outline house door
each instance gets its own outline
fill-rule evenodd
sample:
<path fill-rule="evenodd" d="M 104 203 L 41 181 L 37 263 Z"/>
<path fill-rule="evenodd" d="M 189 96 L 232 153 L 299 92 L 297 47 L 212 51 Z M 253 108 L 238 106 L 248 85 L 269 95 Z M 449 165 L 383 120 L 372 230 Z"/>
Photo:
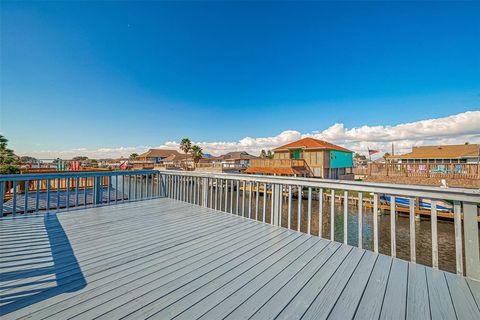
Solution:
<path fill-rule="evenodd" d="M 293 151 L 293 159 L 296 160 L 300 160 L 301 158 L 301 149 L 296 149 L 294 150 Z"/>

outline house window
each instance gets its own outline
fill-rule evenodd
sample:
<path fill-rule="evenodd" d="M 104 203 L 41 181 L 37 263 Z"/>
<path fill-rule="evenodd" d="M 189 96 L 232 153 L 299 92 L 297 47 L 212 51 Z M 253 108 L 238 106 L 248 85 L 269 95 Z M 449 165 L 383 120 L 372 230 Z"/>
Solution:
<path fill-rule="evenodd" d="M 293 150 L 293 158 L 294 160 L 298 160 L 302 159 L 302 150 L 300 149 L 297 149 Z"/>

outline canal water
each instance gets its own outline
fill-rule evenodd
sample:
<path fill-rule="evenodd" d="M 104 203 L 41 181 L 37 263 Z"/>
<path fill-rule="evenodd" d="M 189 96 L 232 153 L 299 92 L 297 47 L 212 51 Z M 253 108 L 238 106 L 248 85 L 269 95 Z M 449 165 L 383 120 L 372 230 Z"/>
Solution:
<path fill-rule="evenodd" d="M 438 234 L 439 269 L 454 272 L 456 267 L 455 258 L 455 245 L 454 226 L 453 222 L 445 220 L 438 220 L 437 230 Z M 415 221 L 416 243 L 416 261 L 421 264 L 431 266 L 432 260 L 431 221 L 427 218 L 423 218 L 419 221 Z M 397 257 L 409 261 L 410 257 L 410 231 L 408 215 L 397 214 L 396 221 L 396 229 Z M 378 215 L 379 239 L 379 252 L 390 256 L 391 250 L 390 225 L 390 216 L 388 211 L 384 212 L 380 211 Z M 363 249 L 373 250 L 373 212 L 372 208 L 363 207 Z M 349 204 L 348 211 L 348 245 L 358 246 L 358 206 Z M 343 204 L 335 203 L 335 240 L 343 243 L 343 229 L 344 223 Z M 328 199 L 324 201 L 323 216 L 323 238 L 330 239 L 330 203 Z M 319 202 L 316 198 L 312 203 L 312 214 L 311 233 L 318 236 Z M 300 230 L 307 233 L 308 200 L 302 199 L 302 213 Z M 293 196 L 292 206 L 291 228 L 297 230 L 298 208 L 298 198 Z M 230 213 L 231 190 L 228 190 L 228 206 L 225 210 L 225 193 L 220 201 L 220 191 L 217 197 L 217 208 Z M 283 196 L 282 226 L 287 227 L 287 202 L 287 198 Z M 270 223 L 270 212 L 271 196 L 267 194 L 266 209 L 266 221 Z M 261 191 L 259 199 L 259 220 L 263 220 L 263 194 Z M 254 218 L 256 209 L 256 193 L 252 192 L 252 218 Z M 233 190 L 233 212 L 237 213 L 237 191 Z M 141 191 L 145 196 L 145 187 L 141 188 L 140 183 L 137 184 L 137 198 L 141 198 Z M 238 213 L 242 214 L 242 199 L 243 193 L 240 189 Z M 149 192 L 157 189 L 156 181 L 149 181 Z M 248 214 L 249 199 L 247 190 L 245 202 L 245 214 Z M 122 181 L 119 177 L 118 187 L 120 192 L 122 189 Z M 127 193 L 129 181 L 125 180 L 125 193 Z M 134 197 L 134 183 L 132 183 L 131 190 L 132 199 Z"/>
<path fill-rule="evenodd" d="M 438 220 L 437 230 L 438 234 L 439 268 L 446 271 L 455 272 L 456 268 L 455 257 L 455 246 L 454 225 L 452 221 Z M 415 222 L 416 244 L 416 261 L 421 264 L 431 266 L 432 260 L 431 221 L 427 218 Z M 409 261 L 410 259 L 410 228 L 408 215 L 397 214 L 396 221 L 396 249 L 397 257 Z M 391 256 L 390 219 L 389 212 L 379 211 L 378 216 L 379 238 L 379 252 Z M 373 250 L 373 208 L 363 207 L 363 238 L 362 245 L 364 249 Z M 348 245 L 358 246 L 358 206 L 349 204 L 347 225 L 348 233 Z M 335 229 L 334 239 L 339 242 L 343 242 L 344 214 L 343 204 L 335 203 Z M 331 210 L 329 198 L 324 201 L 323 214 L 323 225 L 322 234 L 323 238 L 330 239 L 330 226 L 331 222 L 330 215 Z M 311 233 L 318 236 L 319 208 L 319 200 L 312 200 L 312 212 Z M 301 199 L 302 203 L 300 231 L 307 233 L 308 205 L 308 199 Z M 292 201 L 291 229 L 297 230 L 298 212 L 298 198 L 294 197 Z M 287 227 L 288 223 L 288 199 L 283 196 L 282 215 L 282 226 Z M 270 223 L 271 196 L 267 195 L 266 208 L 266 221 Z M 260 192 L 259 203 L 259 220 L 263 220 L 263 196 Z M 256 196 L 253 192 L 252 199 L 252 218 L 255 218 L 256 206 Z M 238 213 L 242 213 L 242 190 L 240 192 Z M 245 214 L 248 214 L 248 206 L 249 202 L 248 193 L 246 191 Z M 233 212 L 236 213 L 236 190 L 233 196 Z M 229 204 L 227 209 L 230 213 L 230 193 L 228 197 Z M 217 199 L 217 207 L 220 208 L 220 199 Z M 224 198 L 222 204 L 222 210 L 225 210 Z"/>

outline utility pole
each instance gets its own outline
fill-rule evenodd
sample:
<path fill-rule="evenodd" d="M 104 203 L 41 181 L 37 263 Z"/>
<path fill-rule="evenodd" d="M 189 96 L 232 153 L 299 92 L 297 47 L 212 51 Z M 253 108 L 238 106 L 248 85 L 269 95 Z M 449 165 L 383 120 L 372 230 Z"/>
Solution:
<path fill-rule="evenodd" d="M 478 151 L 477 166 L 477 178 L 480 179 L 480 142 L 478 145 L 477 143 Z"/>

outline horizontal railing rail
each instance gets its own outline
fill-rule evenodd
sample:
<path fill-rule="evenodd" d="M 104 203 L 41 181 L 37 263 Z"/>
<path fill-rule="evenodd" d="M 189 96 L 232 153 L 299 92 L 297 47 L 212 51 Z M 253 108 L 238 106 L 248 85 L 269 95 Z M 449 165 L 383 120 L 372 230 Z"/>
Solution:
<path fill-rule="evenodd" d="M 0 175 L 0 216 L 23 214 L 33 212 L 66 210 L 91 206 L 107 205 L 122 202 L 143 200 L 161 196 L 162 192 L 161 188 L 159 170 L 138 170 L 136 171 L 106 171 L 84 172 L 86 171 L 30 174 Z"/>
<path fill-rule="evenodd" d="M 277 168 L 290 167 L 302 167 L 306 165 L 306 164 L 305 160 L 301 159 L 254 159 L 250 160 L 250 166 L 255 167 L 273 167 Z"/>
<path fill-rule="evenodd" d="M 393 163 L 370 163 L 367 168 L 354 168 L 353 173 L 361 175 L 383 176 L 396 177 L 413 177 L 436 178 L 467 179 L 480 179 L 480 164 L 476 163 Z"/>
<path fill-rule="evenodd" d="M 408 240 L 409 261 L 416 263 L 417 259 L 417 246 L 422 247 L 425 243 L 420 244 L 416 241 L 418 216 L 423 215 L 430 219 L 431 247 L 431 264 L 434 268 L 439 269 L 439 242 L 437 230 L 440 216 L 453 219 L 455 271 L 459 274 L 463 274 L 474 279 L 480 279 L 480 266 L 478 216 L 478 206 L 480 202 L 480 191 L 470 189 L 446 188 L 412 185 L 399 185 L 318 179 L 234 174 L 220 174 L 170 171 L 162 172 L 161 179 L 167 197 L 188 202 L 279 226 L 312 234 L 314 227 L 318 236 L 336 240 L 362 248 L 364 243 L 369 245 L 374 252 L 378 252 L 382 240 L 379 236 L 379 209 L 390 210 L 388 239 L 390 243 L 389 255 L 397 257 L 397 238 L 402 241 Z M 397 232 L 396 223 L 400 213 L 408 216 L 408 239 Z M 354 219 L 356 219 L 355 228 L 348 227 L 351 219 L 352 203 L 356 204 Z M 371 234 L 367 238 L 366 227 L 371 228 Z M 352 234 L 358 238 L 352 242 Z M 314 204 L 317 209 L 313 212 Z M 338 210 L 342 211 L 339 216 Z"/>

